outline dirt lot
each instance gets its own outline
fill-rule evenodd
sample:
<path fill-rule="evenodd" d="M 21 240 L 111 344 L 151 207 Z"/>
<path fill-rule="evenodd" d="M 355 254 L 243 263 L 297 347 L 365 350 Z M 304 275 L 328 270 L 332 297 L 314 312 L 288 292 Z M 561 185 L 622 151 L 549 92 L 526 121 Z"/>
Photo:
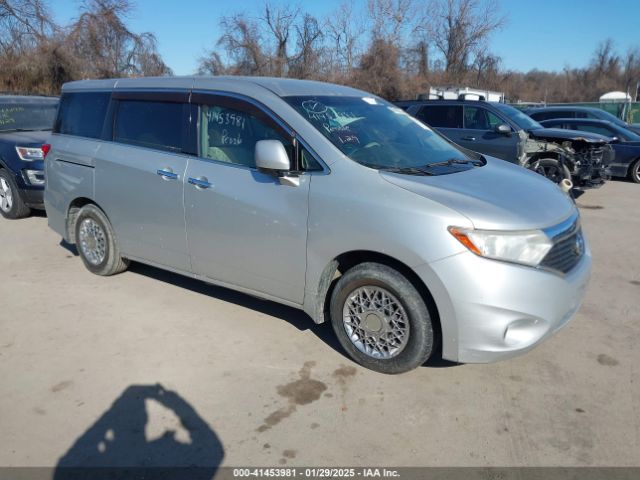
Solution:
<path fill-rule="evenodd" d="M 315 327 L 302 312 L 140 265 L 109 279 L 88 274 L 80 261 L 47 226 L 45 216 L 10 222 L 0 218 L 0 466 L 110 465 L 131 464 L 316 465 L 388 466 L 640 465 L 640 257 L 637 244 L 640 233 L 640 185 L 614 181 L 579 198 L 583 222 L 594 256 L 593 276 L 585 304 L 567 329 L 523 357 L 492 365 L 455 365 L 436 362 L 401 376 L 383 376 L 358 367 L 341 353 L 328 326 Z"/>

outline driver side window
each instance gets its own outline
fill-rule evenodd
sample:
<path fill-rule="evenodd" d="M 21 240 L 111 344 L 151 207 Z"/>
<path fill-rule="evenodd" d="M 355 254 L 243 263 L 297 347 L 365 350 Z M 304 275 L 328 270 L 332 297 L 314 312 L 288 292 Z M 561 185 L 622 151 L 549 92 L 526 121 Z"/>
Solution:
<path fill-rule="evenodd" d="M 220 105 L 201 105 L 200 110 L 200 132 L 199 143 L 200 156 L 212 160 L 255 168 L 255 158 L 254 154 L 256 141 L 272 139 L 281 141 L 289 154 L 289 158 L 293 160 L 293 143 L 263 121 L 247 111 Z"/>

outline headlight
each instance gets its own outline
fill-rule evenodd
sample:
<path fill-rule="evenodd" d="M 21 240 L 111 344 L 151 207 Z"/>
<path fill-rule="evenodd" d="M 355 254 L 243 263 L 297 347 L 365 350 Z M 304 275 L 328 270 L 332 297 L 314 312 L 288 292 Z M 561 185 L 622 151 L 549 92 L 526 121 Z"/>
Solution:
<path fill-rule="evenodd" d="M 553 246 L 551 239 L 543 232 L 539 230 L 523 231 L 495 231 L 470 229 L 455 227 L 449 227 L 449 232 L 468 249 L 478 256 L 532 266 L 538 266 Z"/>
<path fill-rule="evenodd" d="M 21 160 L 26 161 L 44 160 L 46 153 L 41 147 L 28 147 L 16 146 L 15 148 L 17 153 Z"/>

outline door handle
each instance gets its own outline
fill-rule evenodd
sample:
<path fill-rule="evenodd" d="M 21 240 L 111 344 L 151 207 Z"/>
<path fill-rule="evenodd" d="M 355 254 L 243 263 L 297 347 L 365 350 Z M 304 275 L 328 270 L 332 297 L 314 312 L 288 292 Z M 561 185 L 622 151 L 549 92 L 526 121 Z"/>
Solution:
<path fill-rule="evenodd" d="M 165 180 L 174 180 L 178 179 L 178 174 L 174 173 L 171 168 L 165 168 L 157 170 L 156 174 L 160 176 Z"/>
<path fill-rule="evenodd" d="M 460 138 L 463 140 L 470 141 L 475 141 L 476 139 L 476 137 L 470 136 L 466 136 L 468 137 L 464 137 Z"/>
<path fill-rule="evenodd" d="M 188 179 L 188 183 L 195 186 L 196 188 L 203 189 L 207 189 L 213 186 L 212 185 L 212 184 L 208 181 L 206 177 L 200 177 L 196 178 L 190 177 Z"/>

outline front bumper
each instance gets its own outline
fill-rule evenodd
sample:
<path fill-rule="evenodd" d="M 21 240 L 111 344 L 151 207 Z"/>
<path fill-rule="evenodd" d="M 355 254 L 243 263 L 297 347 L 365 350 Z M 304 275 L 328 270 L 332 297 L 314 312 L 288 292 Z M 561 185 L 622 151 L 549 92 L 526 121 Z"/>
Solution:
<path fill-rule="evenodd" d="M 549 271 L 481 258 L 470 252 L 464 252 L 415 269 L 428 286 L 437 284 L 435 288 L 430 288 L 439 311 L 442 328 L 443 358 L 464 363 L 485 363 L 514 357 L 531 349 L 566 325 L 581 305 L 590 276 L 591 266 L 591 254 L 587 248 L 581 260 L 569 273 L 563 276 Z"/>

